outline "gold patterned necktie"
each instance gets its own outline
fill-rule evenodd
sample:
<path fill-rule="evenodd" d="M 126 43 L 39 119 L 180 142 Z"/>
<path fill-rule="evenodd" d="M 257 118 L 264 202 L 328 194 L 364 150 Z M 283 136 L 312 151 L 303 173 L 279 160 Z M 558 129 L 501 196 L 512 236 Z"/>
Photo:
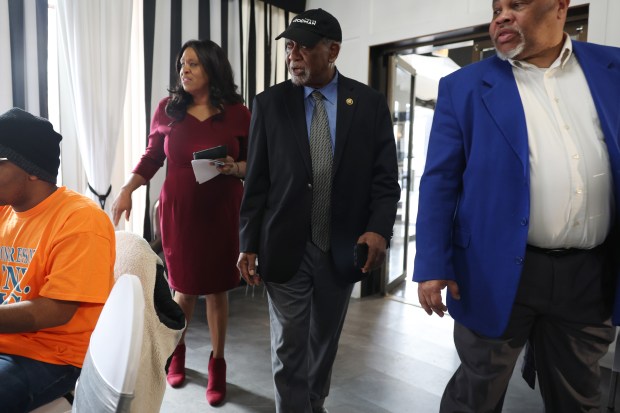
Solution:
<path fill-rule="evenodd" d="M 315 90 L 312 95 L 315 102 L 310 129 L 310 148 L 312 164 L 313 184 L 312 214 L 311 218 L 312 238 L 313 243 L 323 251 L 328 251 L 330 247 L 331 194 L 332 172 L 332 164 L 333 156 L 330 129 L 326 109 L 323 101 L 324 97 L 320 92 Z"/>

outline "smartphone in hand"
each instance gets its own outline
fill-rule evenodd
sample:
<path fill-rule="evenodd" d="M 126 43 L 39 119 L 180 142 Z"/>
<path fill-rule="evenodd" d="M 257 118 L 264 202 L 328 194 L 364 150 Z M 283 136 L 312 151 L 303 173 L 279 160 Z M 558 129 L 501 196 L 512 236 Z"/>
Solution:
<path fill-rule="evenodd" d="M 359 269 L 363 268 L 367 260 L 368 256 L 368 244 L 364 243 L 357 243 L 354 248 L 353 258 L 354 266 Z"/>

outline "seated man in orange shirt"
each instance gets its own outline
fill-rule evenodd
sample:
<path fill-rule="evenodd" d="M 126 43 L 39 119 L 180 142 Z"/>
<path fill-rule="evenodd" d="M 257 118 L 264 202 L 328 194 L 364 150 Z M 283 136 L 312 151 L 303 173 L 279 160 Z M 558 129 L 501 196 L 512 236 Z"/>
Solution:
<path fill-rule="evenodd" d="M 0 401 L 0 412 L 26 412 L 55 399 L 73 389 L 84 359 L 91 334 L 112 286 L 115 249 L 114 230 L 110 220 L 100 207 L 89 199 L 64 187 L 56 187 L 61 137 L 47 120 L 32 115 L 20 109 L 14 108 L 0 116 Z"/>

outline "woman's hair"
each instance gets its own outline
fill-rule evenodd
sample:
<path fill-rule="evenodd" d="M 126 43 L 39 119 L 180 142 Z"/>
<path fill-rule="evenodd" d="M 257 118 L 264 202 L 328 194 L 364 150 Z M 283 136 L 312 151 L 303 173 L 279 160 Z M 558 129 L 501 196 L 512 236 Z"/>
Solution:
<path fill-rule="evenodd" d="M 179 74 L 181 69 L 181 58 L 184 52 L 188 48 L 192 48 L 195 52 L 208 78 L 210 103 L 216 108 L 223 109 L 224 104 L 228 104 L 243 103 L 243 98 L 237 91 L 237 86 L 234 82 L 233 72 L 229 61 L 225 53 L 222 48 L 211 40 L 189 40 L 183 45 L 176 58 L 177 82 L 170 90 L 171 97 L 166 106 L 166 114 L 170 117 L 176 120 L 180 120 L 184 118 L 188 107 L 193 101 L 193 96 L 184 90 Z"/>

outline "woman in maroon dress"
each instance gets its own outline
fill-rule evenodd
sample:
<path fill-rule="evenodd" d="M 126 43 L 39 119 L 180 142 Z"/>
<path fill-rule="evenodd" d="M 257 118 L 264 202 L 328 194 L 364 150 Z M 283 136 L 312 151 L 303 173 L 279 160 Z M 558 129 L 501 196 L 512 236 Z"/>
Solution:
<path fill-rule="evenodd" d="M 117 224 L 123 212 L 128 217 L 132 207 L 131 195 L 133 191 L 150 180 L 167 158 L 167 174 L 160 196 L 160 212 L 162 243 L 167 266 L 170 286 L 175 292 L 174 299 L 184 311 L 188 324 L 191 319 L 198 295 L 206 295 L 207 317 L 213 350 L 209 361 L 208 372 L 207 401 L 213 405 L 221 404 L 226 392 L 226 365 L 224 359 L 224 349 L 228 312 L 228 291 L 238 285 L 239 275 L 236 265 L 239 248 L 238 236 L 239 210 L 243 188 L 241 178 L 245 176 L 247 142 L 250 114 L 237 90 L 230 64 L 223 50 L 212 41 L 191 40 L 184 44 L 176 60 L 179 77 L 178 84 L 170 90 L 171 96 L 160 102 L 153 116 L 147 150 L 112 205 L 113 221 Z M 221 174 L 202 184 L 197 184 L 191 165 L 194 152 L 225 144 L 227 155 L 218 169 Z M 179 387 L 185 380 L 185 345 L 184 336 L 175 351 L 168 372 L 168 382 L 173 387 Z"/>

